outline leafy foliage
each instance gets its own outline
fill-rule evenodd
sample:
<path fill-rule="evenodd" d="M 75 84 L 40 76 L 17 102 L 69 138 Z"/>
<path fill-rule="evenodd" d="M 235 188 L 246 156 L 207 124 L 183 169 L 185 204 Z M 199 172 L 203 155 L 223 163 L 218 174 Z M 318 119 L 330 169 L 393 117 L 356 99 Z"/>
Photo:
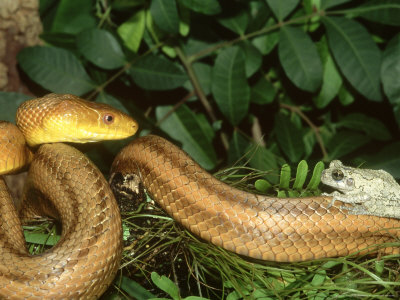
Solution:
<path fill-rule="evenodd" d="M 169 136 L 209 171 L 225 163 L 248 163 L 249 167 L 264 170 L 263 179 L 256 184 L 261 191 L 280 184 L 278 195 L 302 193 L 308 168 L 305 160 L 312 165 L 321 160 L 325 162 L 339 158 L 349 164 L 385 169 L 400 178 L 399 136 L 400 114 L 400 33 L 400 0 L 351 1 L 347 0 L 259 0 L 243 1 L 191 0 L 89 0 L 41 0 L 41 7 L 45 45 L 22 49 L 18 57 L 20 67 L 32 81 L 31 88 L 39 96 L 48 92 L 71 93 L 124 108 L 140 122 L 143 134 L 153 132 Z M 351 297 L 352 286 L 341 285 L 338 291 L 331 287 L 315 291 L 322 281 L 338 284 L 335 278 L 327 274 L 334 267 L 330 266 L 313 275 L 304 271 L 299 277 L 286 275 L 270 284 L 283 288 L 274 295 L 312 297 Z M 0 92 L 0 119 L 9 119 L 23 98 L 19 95 Z M 316 165 L 307 189 L 317 189 L 322 163 Z M 344 279 L 362 269 L 340 261 Z M 296 176 L 290 172 L 299 163 Z M 224 285 L 238 287 L 233 280 Z M 288 179 L 295 177 L 291 189 Z M 249 283 L 249 287 L 256 288 L 258 283 Z M 298 281 L 307 282 L 307 289 Z M 96 159 L 98 163 L 104 161 L 105 157 Z"/>
<path fill-rule="evenodd" d="M 39 86 L 49 92 L 70 93 L 92 97 L 98 94 L 106 101 L 112 98 L 127 107 L 128 111 L 147 120 L 141 127 L 147 132 L 161 129 L 177 141 L 206 168 L 212 170 L 225 157 L 229 156 L 231 162 L 239 158 L 252 145 L 259 143 L 269 152 L 270 166 L 281 167 L 284 163 L 295 164 L 301 159 L 310 160 L 341 158 L 358 164 L 371 158 L 384 166 L 387 157 L 379 155 L 379 151 L 391 146 L 397 135 L 399 119 L 399 95 L 400 35 L 391 29 L 400 26 L 397 16 L 400 12 L 399 0 L 369 1 L 362 3 L 340 0 L 270 1 L 260 0 L 229 2 L 230 1 L 142 0 L 87 1 L 83 7 L 79 1 L 64 1 L 48 0 L 43 2 L 42 18 L 45 26 L 43 37 L 47 45 L 23 49 L 18 57 L 21 68 L 38 86 L 31 86 L 41 94 L 45 93 Z M 250 165 L 258 167 L 265 165 L 254 156 Z M 234 143 L 237 129 L 244 139 L 240 144 Z M 174 133 L 176 126 L 183 129 L 185 134 Z M 9 118 L 8 109 L 0 117 Z M 155 108 L 148 114 L 144 113 L 150 108 Z M 393 175 L 400 176 L 398 169 Z M 232 149 L 233 144 L 240 148 Z"/>

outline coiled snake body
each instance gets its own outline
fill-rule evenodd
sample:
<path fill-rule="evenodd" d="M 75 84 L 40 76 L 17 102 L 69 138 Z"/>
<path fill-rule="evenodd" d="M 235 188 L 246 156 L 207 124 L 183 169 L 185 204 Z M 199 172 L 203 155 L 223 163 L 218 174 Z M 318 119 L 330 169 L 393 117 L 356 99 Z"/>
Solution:
<path fill-rule="evenodd" d="M 299 261 L 346 255 L 376 244 L 395 241 L 399 235 L 400 221 L 395 219 L 347 214 L 339 208 L 342 204 L 336 201 L 334 206 L 329 207 L 331 197 L 292 198 L 284 199 L 255 195 L 234 189 L 212 177 L 178 148 L 160 137 L 148 136 L 137 139 L 124 148 L 115 159 L 112 169 L 112 178 L 121 177 L 127 181 L 133 172 L 141 178 L 147 190 L 164 209 L 184 226 L 207 241 L 237 253 L 259 259 L 278 261 Z M 121 230 L 120 217 L 112 193 L 100 172 L 83 154 L 69 146 L 61 144 L 42 145 L 36 153 L 30 168 L 28 187 L 32 198 L 24 203 L 19 216 L 26 218 L 38 213 L 60 218 L 63 225 L 63 235 L 58 244 L 49 251 L 37 257 L 29 256 L 26 250 L 19 219 L 10 199 L 6 194 L 4 183 L 0 180 L 0 296 L 4 298 L 69 298 L 98 298 L 112 280 L 118 267 L 121 251 Z M 80 130 L 87 141 L 95 140 L 94 136 L 106 137 L 104 123 L 114 123 L 113 133 L 121 131 L 116 128 L 128 126 L 113 138 L 120 138 L 133 134 L 136 130 L 136 123 L 126 116 L 105 106 L 98 108 L 88 108 L 94 115 L 91 122 L 100 124 L 102 134 L 95 133 L 94 125 L 86 125 Z M 44 198 L 53 198 L 53 204 L 45 206 L 40 201 Z M 398 248 L 384 248 L 385 253 L 399 253 Z M 38 140 L 27 138 L 29 145 L 36 145 Z M 85 102 L 78 101 L 75 106 L 84 106 Z M 53 95 L 47 98 L 71 97 Z"/>
<path fill-rule="evenodd" d="M 19 299 L 96 299 L 104 292 L 114 277 L 119 266 L 122 250 L 121 222 L 120 215 L 115 199 L 107 182 L 96 166 L 78 150 L 64 144 L 57 143 L 41 145 L 36 152 L 30 167 L 26 189 L 29 199 L 24 199 L 18 214 L 13 204 L 3 180 L 0 178 L 0 298 Z M 17 112 L 17 124 L 24 134 L 28 144 L 34 146 L 42 142 L 51 143 L 62 141 L 84 142 L 122 138 L 135 134 L 138 125 L 128 116 L 108 106 L 84 101 L 75 96 L 50 94 L 48 96 L 23 103 Z M 62 235 L 60 241 L 49 251 L 37 256 L 30 256 L 26 248 L 20 219 L 24 220 L 43 215 L 50 216 L 60 220 L 62 224 Z M 32 159 L 32 154 L 26 147 L 21 133 L 11 124 L 2 122 L 0 126 L 0 152 L 3 158 L 0 162 L 0 173 L 17 170 L 26 162 Z M 13 155 L 27 153 L 26 158 Z"/>

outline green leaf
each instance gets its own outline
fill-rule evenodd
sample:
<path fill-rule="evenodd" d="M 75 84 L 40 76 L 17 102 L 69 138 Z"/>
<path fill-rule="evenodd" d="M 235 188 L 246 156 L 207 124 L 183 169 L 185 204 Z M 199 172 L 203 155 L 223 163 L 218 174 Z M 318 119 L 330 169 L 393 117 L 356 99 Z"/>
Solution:
<path fill-rule="evenodd" d="M 168 90 L 177 88 L 183 85 L 184 82 L 188 79 L 185 73 L 182 69 L 179 64 L 173 62 L 161 56 L 157 56 L 152 54 L 140 58 L 133 64 L 129 71 L 132 78 L 136 84 L 145 89 L 152 90 Z"/>
<path fill-rule="evenodd" d="M 336 6 L 350 1 L 351 0 L 321 0 L 321 9 L 328 9 L 328 8 Z"/>
<path fill-rule="evenodd" d="M 291 169 L 289 165 L 288 164 L 284 164 L 281 168 L 280 178 L 280 182 L 279 187 L 282 189 L 289 189 L 289 187 L 291 176 Z"/>
<path fill-rule="evenodd" d="M 232 164 L 237 162 L 242 158 L 243 158 L 248 147 L 249 143 L 247 139 L 239 131 L 235 130 L 229 143 L 228 158 L 228 164 Z"/>
<path fill-rule="evenodd" d="M 192 67 L 197 78 L 202 89 L 204 94 L 207 95 L 211 93 L 211 87 L 212 69 L 210 65 L 200 62 L 196 62 L 192 64 Z M 191 82 L 187 81 L 184 85 L 184 86 L 187 90 L 191 91 L 195 90 Z"/>
<path fill-rule="evenodd" d="M 258 49 L 250 43 L 248 42 L 244 42 L 239 44 L 239 47 L 244 51 L 245 57 L 245 63 L 246 77 L 248 78 L 250 77 L 261 68 L 262 62 L 262 56 Z"/>
<path fill-rule="evenodd" d="M 146 289 L 136 282 L 129 278 L 125 276 L 122 276 L 120 281 L 115 282 L 120 283 L 119 287 L 129 295 L 135 299 L 148 299 L 156 297 Z"/>
<path fill-rule="evenodd" d="M 200 126 L 202 131 L 206 137 L 209 142 L 211 143 L 215 136 L 215 131 L 221 129 L 215 129 L 218 127 L 219 121 L 218 121 L 211 125 L 205 115 L 201 113 L 197 113 L 196 116 L 198 123 Z"/>
<path fill-rule="evenodd" d="M 219 109 L 232 125 L 236 125 L 244 118 L 248 111 L 250 96 L 250 89 L 246 79 L 245 68 L 245 57 L 242 51 L 239 47 L 231 47 L 221 51 L 217 56 L 213 70 L 212 92 Z"/>
<path fill-rule="evenodd" d="M 308 165 L 306 161 L 305 160 L 301 160 L 298 165 L 297 168 L 295 181 L 293 185 L 293 189 L 300 190 L 302 189 L 308 173 Z"/>
<path fill-rule="evenodd" d="M 151 278 L 154 284 L 169 295 L 175 300 L 176 300 L 180 299 L 179 294 L 179 290 L 178 288 L 170 279 L 163 275 L 161 276 L 155 272 L 151 272 Z"/>
<path fill-rule="evenodd" d="M 323 170 L 324 170 L 324 163 L 320 161 L 315 165 L 312 176 L 307 186 L 307 190 L 316 190 L 320 182 L 321 175 Z"/>
<path fill-rule="evenodd" d="M 190 10 L 179 2 L 178 3 L 178 8 L 180 15 L 179 30 L 179 34 L 184 37 L 188 36 L 189 32 L 190 32 L 190 28 L 191 14 Z"/>
<path fill-rule="evenodd" d="M 301 129 L 297 128 L 295 124 L 291 122 L 291 121 L 288 117 L 281 114 L 277 114 L 275 121 L 274 130 L 276 134 L 277 140 L 281 150 L 284 152 L 291 162 L 298 162 L 304 153 L 304 145 L 302 137 L 302 133 Z"/>
<path fill-rule="evenodd" d="M 348 105 L 352 104 L 354 101 L 354 96 L 342 85 L 339 91 L 339 92 L 338 96 L 341 103 L 341 104 L 345 106 Z"/>
<path fill-rule="evenodd" d="M 375 269 L 375 274 L 379 276 L 381 276 L 383 272 L 385 269 L 385 260 L 379 260 L 381 259 L 374 261 Z"/>
<path fill-rule="evenodd" d="M 77 46 L 80 52 L 90 61 L 94 64 L 102 68 L 107 69 L 115 69 L 120 67 L 125 64 L 125 56 L 121 48 L 119 43 L 115 37 L 109 32 L 105 30 L 97 29 L 89 29 L 83 31 L 76 36 L 76 40 Z"/>
<path fill-rule="evenodd" d="M 266 191 L 272 187 L 272 185 L 267 181 L 263 179 L 259 179 L 255 181 L 254 185 L 257 191 L 262 192 L 260 193 L 265 193 Z"/>
<path fill-rule="evenodd" d="M 356 8 L 356 15 L 360 16 L 368 20 L 388 25 L 396 26 L 400 26 L 400 0 L 373 0 L 367 2 L 360 6 Z"/>
<path fill-rule="evenodd" d="M 279 21 L 283 21 L 295 7 L 299 4 L 299 0 L 286 0 L 284 1 L 280 0 L 266 0 L 271 9 L 276 17 Z"/>
<path fill-rule="evenodd" d="M 96 27 L 96 19 L 93 14 L 93 1 L 69 0 L 60 0 L 57 9 L 54 19 L 52 23 L 52 32 L 59 32 L 76 34 L 85 29 L 92 28 Z"/>
<path fill-rule="evenodd" d="M 46 11 L 50 9 L 50 7 L 54 4 L 54 0 L 42 0 L 40 1 L 39 10 L 39 14 L 41 15 L 45 13 Z"/>
<path fill-rule="evenodd" d="M 311 281 L 311 285 L 316 287 L 322 285 L 329 277 L 327 275 L 325 270 L 321 270 L 321 269 L 316 272 Z"/>
<path fill-rule="evenodd" d="M 288 196 L 288 195 L 287 191 L 281 190 L 279 190 L 277 194 L 277 197 L 280 198 L 287 198 Z"/>
<path fill-rule="evenodd" d="M 213 45 L 212 43 L 206 42 L 201 40 L 197 40 L 189 37 L 187 41 L 182 47 L 183 48 L 186 55 L 189 56 L 195 55 L 199 53 L 197 52 L 202 52 Z M 206 54 L 204 55 L 210 55 L 210 53 Z"/>
<path fill-rule="evenodd" d="M 213 15 L 217 14 L 221 12 L 221 8 L 219 2 L 216 0 L 180 0 L 181 3 L 189 9 L 190 9 L 196 12 L 208 15 Z"/>
<path fill-rule="evenodd" d="M 168 57 L 172 58 L 175 58 L 177 56 L 176 52 L 174 48 L 170 46 L 165 45 L 161 47 L 161 48 L 164 54 L 165 53 Z"/>
<path fill-rule="evenodd" d="M 305 153 L 304 157 L 307 158 L 312 154 L 316 141 L 315 133 L 312 129 L 308 129 L 303 131 L 303 140 Z"/>
<path fill-rule="evenodd" d="M 208 170 L 213 169 L 216 164 L 216 154 L 214 150 L 210 136 L 204 129 L 205 124 L 200 124 L 200 122 L 204 122 L 204 118 L 200 118 L 185 105 L 182 105 L 167 118 L 160 123 L 161 129 L 169 134 L 174 139 L 182 143 L 182 149 L 185 151 L 204 168 Z M 167 113 L 171 112 L 172 106 L 158 106 L 156 109 L 156 115 L 158 122 L 165 117 Z"/>
<path fill-rule="evenodd" d="M 278 183 L 278 164 L 279 158 L 275 155 L 269 150 L 265 148 L 258 145 L 252 145 L 252 147 L 246 152 L 246 156 L 249 160 L 249 165 L 254 168 L 259 170 L 266 171 L 270 171 L 271 173 L 264 176 L 268 181 L 274 184 Z"/>
<path fill-rule="evenodd" d="M 326 262 L 327 263 L 322 264 L 322 268 L 326 270 L 331 269 L 341 264 L 342 264 L 342 262 L 334 260 L 330 260 Z M 322 164 L 323 168 L 324 167 L 322 162 L 317 163 L 320 164 Z"/>
<path fill-rule="evenodd" d="M 6 92 L 0 91 L 0 107 L 2 108 L 0 111 L 0 120 L 7 121 L 15 124 L 15 118 L 17 109 L 20 104 L 27 100 L 32 99 L 32 96 L 29 96 L 24 94 L 12 92 Z"/>
<path fill-rule="evenodd" d="M 247 32 L 254 32 L 258 30 L 267 25 L 266 23 L 268 19 L 275 20 L 271 17 L 272 13 L 269 7 L 265 1 L 248 1 L 248 10 L 247 8 L 249 15 L 249 23 L 247 27 Z"/>
<path fill-rule="evenodd" d="M 148 47 L 151 48 L 155 47 L 157 43 L 160 43 L 160 39 L 161 39 L 165 36 L 165 32 L 161 31 L 156 25 L 154 21 L 151 13 L 149 9 L 145 9 L 145 30 L 143 36 L 143 38 Z"/>
<path fill-rule="evenodd" d="M 278 43 L 280 35 L 279 31 L 275 30 L 267 33 L 263 35 L 256 37 L 251 41 L 254 46 L 259 50 L 262 55 L 266 55 L 270 53 L 275 47 Z M 276 23 L 273 19 L 271 17 L 265 25 L 265 27 L 270 27 L 276 25 Z"/>
<path fill-rule="evenodd" d="M 321 88 L 320 92 L 314 101 L 318 108 L 323 108 L 329 104 L 339 92 L 342 85 L 342 79 L 331 56 L 328 54 L 325 61 L 324 65 L 323 78 L 322 88 Z"/>
<path fill-rule="evenodd" d="M 396 178 L 400 178 L 400 155 L 399 157 L 400 149 L 400 142 L 396 142 L 388 145 L 384 147 L 381 151 L 370 156 L 363 157 L 364 161 L 366 162 L 365 167 L 375 169 L 382 169 L 388 172 Z"/>
<path fill-rule="evenodd" d="M 103 103 L 111 106 L 127 114 L 129 114 L 129 112 L 126 108 L 118 99 L 111 95 L 104 92 L 100 93 L 96 99 L 96 102 Z"/>
<path fill-rule="evenodd" d="M 293 198 L 294 197 L 299 197 L 300 195 L 301 194 L 297 191 L 289 190 L 287 192 L 288 196 Z"/>
<path fill-rule="evenodd" d="M 387 45 L 385 50 L 383 54 L 383 59 L 381 69 L 381 75 L 384 91 L 388 98 L 391 103 L 400 103 L 400 86 L 399 82 L 400 74 L 400 34 L 397 34 Z"/>
<path fill-rule="evenodd" d="M 56 93 L 72 93 L 76 95 L 82 95 L 95 88 L 95 85 L 89 77 L 81 63 L 75 56 L 68 51 L 60 48 L 35 46 L 36 47 L 28 47 L 21 50 L 18 55 L 18 61 L 21 67 L 32 80 L 49 90 Z"/>
<path fill-rule="evenodd" d="M 50 45 L 74 52 L 76 51 L 76 34 L 60 33 L 45 32 L 40 35 L 40 38 Z"/>
<path fill-rule="evenodd" d="M 142 9 L 137 11 L 132 17 L 118 27 L 117 31 L 124 43 L 129 49 L 136 53 L 140 46 L 143 36 L 145 28 L 145 10 Z"/>
<path fill-rule="evenodd" d="M 279 33 L 280 32 L 276 31 L 271 32 L 271 33 L 257 37 L 252 40 L 253 45 L 259 50 L 262 55 L 266 55 L 270 53 L 275 47 L 278 43 L 279 39 Z"/>
<path fill-rule="evenodd" d="M 162 30 L 171 34 L 179 34 L 179 19 L 178 12 L 175 0 L 151 0 L 150 10 L 151 14 L 156 25 Z"/>
<path fill-rule="evenodd" d="M 37 233 L 24 231 L 25 240 L 29 243 L 33 243 L 43 245 L 53 246 L 59 241 L 60 237 L 59 235 L 50 235 L 46 233 Z"/>
<path fill-rule="evenodd" d="M 244 35 L 245 32 L 247 27 L 248 21 L 248 16 L 246 11 L 242 9 L 239 13 L 226 17 L 219 19 L 219 23 L 230 30 L 240 35 Z"/>
<path fill-rule="evenodd" d="M 339 132 L 334 135 L 329 141 L 326 146 L 329 152 L 327 159 L 328 161 L 339 158 L 359 148 L 364 145 L 370 141 L 370 137 L 365 136 L 367 135 L 351 132 Z"/>
<path fill-rule="evenodd" d="M 322 66 L 321 61 L 315 46 L 308 35 L 298 28 L 287 26 L 281 27 L 280 36 L 280 41 L 278 51 L 280 61 L 287 75 L 294 84 L 301 89 L 312 92 L 317 90 L 320 87 L 322 79 Z"/>
<path fill-rule="evenodd" d="M 393 114 L 396 120 L 398 126 L 400 127 L 400 103 L 398 103 L 393 105 Z"/>
<path fill-rule="evenodd" d="M 366 135 L 371 137 L 375 139 L 385 141 L 391 139 L 391 134 L 385 126 L 380 120 L 370 117 L 360 113 L 353 113 L 349 114 L 340 120 L 336 125 L 339 127 L 344 127 L 355 130 L 364 132 Z"/>
<path fill-rule="evenodd" d="M 335 59 L 338 64 L 340 69 L 349 82 L 362 94 L 367 98 L 371 100 L 378 101 L 382 101 L 382 95 L 380 89 L 380 65 L 381 63 L 380 52 L 377 46 L 373 41 L 370 35 L 363 26 L 356 22 L 342 17 L 325 17 L 322 19 L 326 28 L 329 44 Z"/>
<path fill-rule="evenodd" d="M 262 105 L 271 103 L 275 98 L 277 92 L 273 84 L 264 77 L 261 77 L 257 82 L 251 89 L 251 102 Z"/>
<path fill-rule="evenodd" d="M 145 5 L 146 4 L 146 0 L 116 0 L 111 3 L 113 9 L 119 10 L 126 11 L 126 9 L 131 9 L 136 7 Z"/>

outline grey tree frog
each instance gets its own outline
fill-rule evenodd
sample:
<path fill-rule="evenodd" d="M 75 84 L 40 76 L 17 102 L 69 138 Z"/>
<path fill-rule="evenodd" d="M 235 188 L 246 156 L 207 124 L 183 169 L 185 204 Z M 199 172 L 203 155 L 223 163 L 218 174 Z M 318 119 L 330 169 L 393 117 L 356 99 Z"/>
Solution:
<path fill-rule="evenodd" d="M 338 190 L 330 194 L 325 193 L 324 195 L 333 196 L 332 203 L 337 200 L 347 203 L 353 204 L 353 207 L 342 207 L 347 210 L 352 214 L 361 215 L 359 214 L 387 217 L 400 218 L 400 186 L 390 174 L 383 170 L 362 169 L 344 166 L 340 160 L 335 160 L 330 163 L 329 168 L 323 171 L 321 177 L 322 183 Z"/>

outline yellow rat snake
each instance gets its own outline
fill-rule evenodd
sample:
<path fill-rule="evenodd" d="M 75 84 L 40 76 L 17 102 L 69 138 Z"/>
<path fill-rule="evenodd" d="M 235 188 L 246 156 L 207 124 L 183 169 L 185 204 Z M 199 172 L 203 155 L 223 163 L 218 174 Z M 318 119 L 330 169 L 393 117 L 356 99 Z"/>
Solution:
<path fill-rule="evenodd" d="M 21 299 L 97 299 L 113 280 L 118 268 L 122 249 L 121 218 L 114 197 L 104 177 L 87 157 L 72 147 L 58 142 L 90 142 L 107 139 L 120 139 L 133 135 L 137 130 L 137 123 L 127 115 L 106 105 L 86 101 L 74 96 L 50 94 L 44 97 L 25 102 L 18 108 L 16 120 L 19 130 L 13 125 L 4 122 L 0 123 L 0 174 L 14 172 L 31 161 L 25 196 L 19 208 L 15 208 L 3 181 L 0 176 L 0 298 Z M 350 215 L 340 209 L 343 204 L 338 201 L 330 208 L 331 197 L 287 198 L 278 198 L 256 195 L 235 189 L 217 180 L 204 170 L 180 149 L 164 139 L 156 136 L 146 136 L 133 141 L 118 154 L 114 161 L 111 172 L 126 181 L 136 174 L 157 203 L 185 227 L 205 240 L 242 255 L 270 261 L 291 262 L 346 255 L 377 244 L 396 241 L 399 235 L 400 220 L 372 216 Z M 21 222 L 42 215 L 58 218 L 62 224 L 62 235 L 60 241 L 53 248 L 38 256 L 31 256 L 26 249 Z M 399 253 L 399 248 L 384 248 L 384 253 Z"/>

